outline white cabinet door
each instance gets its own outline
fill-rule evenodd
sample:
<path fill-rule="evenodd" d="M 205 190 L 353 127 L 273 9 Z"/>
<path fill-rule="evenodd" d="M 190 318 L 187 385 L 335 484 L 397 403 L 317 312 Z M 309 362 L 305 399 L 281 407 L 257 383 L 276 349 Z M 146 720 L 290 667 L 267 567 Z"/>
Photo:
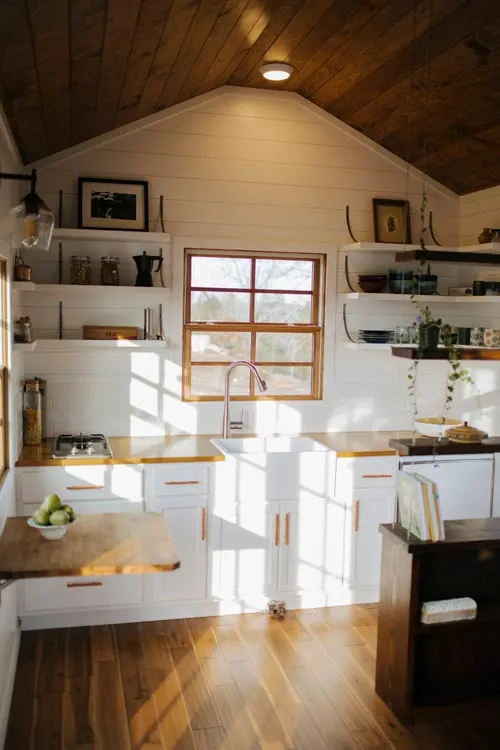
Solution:
<path fill-rule="evenodd" d="M 228 503 L 215 507 L 213 521 L 217 531 L 212 550 L 214 575 L 213 577 L 214 595 L 225 599 L 263 606 L 264 598 L 275 596 L 278 588 L 278 566 L 280 546 L 280 517 L 278 504 L 250 503 Z"/>
<path fill-rule="evenodd" d="M 306 503 L 289 502 L 280 504 L 281 532 L 280 565 L 280 592 L 330 592 L 342 585 L 343 559 L 343 547 L 345 519 L 345 507 L 333 501 L 314 501 Z"/>
<path fill-rule="evenodd" d="M 394 510 L 394 489 L 388 488 L 383 490 L 371 490 L 367 489 L 355 490 L 353 502 L 347 509 L 346 521 L 344 581 L 349 588 L 368 587 L 378 586 L 380 579 L 381 547 L 381 537 L 378 526 L 383 523 L 388 523 L 392 521 Z"/>
<path fill-rule="evenodd" d="M 175 601 L 196 600 L 206 598 L 207 542 L 207 530 L 208 526 L 206 498 L 193 496 L 184 498 L 172 499 L 161 510 L 167 522 L 170 534 L 178 553 L 181 564 L 179 569 L 166 573 L 155 573 L 147 575 L 148 587 L 152 586 L 152 598 L 156 601 Z"/>

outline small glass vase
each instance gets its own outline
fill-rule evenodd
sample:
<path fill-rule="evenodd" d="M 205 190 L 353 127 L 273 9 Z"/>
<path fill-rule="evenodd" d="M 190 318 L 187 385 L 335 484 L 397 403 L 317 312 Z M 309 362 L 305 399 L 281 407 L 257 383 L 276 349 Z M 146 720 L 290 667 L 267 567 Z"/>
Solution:
<path fill-rule="evenodd" d="M 430 350 L 437 349 L 439 344 L 440 326 L 429 326 L 427 327 L 419 327 L 419 348 L 423 350 Z"/>

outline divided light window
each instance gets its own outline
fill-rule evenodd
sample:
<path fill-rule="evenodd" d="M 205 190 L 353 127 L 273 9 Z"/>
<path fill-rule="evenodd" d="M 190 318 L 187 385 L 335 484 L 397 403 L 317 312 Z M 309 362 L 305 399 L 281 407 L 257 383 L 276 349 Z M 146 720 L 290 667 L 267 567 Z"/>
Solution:
<path fill-rule="evenodd" d="M 234 372 L 231 391 L 233 397 L 245 400 L 260 398 L 291 399 L 321 399 L 322 379 L 324 255 L 276 255 L 186 250 L 183 373 L 183 399 L 188 400 L 221 400 L 223 396 L 225 371 L 228 363 L 239 358 L 255 362 L 267 383 L 268 389 L 262 396 L 247 368 L 237 368 Z"/>

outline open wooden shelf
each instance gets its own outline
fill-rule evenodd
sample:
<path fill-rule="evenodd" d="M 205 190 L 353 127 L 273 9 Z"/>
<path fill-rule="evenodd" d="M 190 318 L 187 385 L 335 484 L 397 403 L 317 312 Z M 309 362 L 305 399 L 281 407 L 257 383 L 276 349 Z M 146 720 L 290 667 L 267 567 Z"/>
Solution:
<path fill-rule="evenodd" d="M 448 350 L 444 347 L 432 350 L 424 351 L 419 351 L 418 347 L 404 346 L 397 346 L 392 346 L 392 356 L 413 360 L 419 359 L 426 360 L 448 360 Z M 472 347 L 458 347 L 458 352 L 461 360 L 500 360 L 500 348 Z"/>
<path fill-rule="evenodd" d="M 138 293 L 155 294 L 160 294 L 169 288 L 168 286 L 164 287 L 141 287 L 122 285 L 101 285 L 97 284 L 87 285 L 57 284 L 42 284 L 31 282 L 12 282 L 12 290 L 16 292 L 23 292 L 62 293 L 79 293 L 95 291 L 101 291 L 112 294 L 119 294 L 123 292 L 129 293 L 133 290 Z"/>
<path fill-rule="evenodd" d="M 437 303 L 441 304 L 452 303 L 466 304 L 475 303 L 484 304 L 482 303 L 495 304 L 500 303 L 500 295 L 455 296 L 439 295 L 414 295 L 413 300 L 420 303 Z M 406 294 L 386 293 L 374 293 L 350 292 L 341 295 L 341 299 L 345 301 L 357 301 L 400 302 L 412 302 L 412 297 Z"/>
<path fill-rule="evenodd" d="M 163 245 L 171 242 L 171 238 L 169 234 L 164 233 L 115 230 L 91 229 L 61 228 L 55 228 L 52 235 L 52 241 L 58 240 L 61 241 L 65 240 L 82 241 L 115 242 L 141 244 L 150 244 Z"/>
<path fill-rule="evenodd" d="M 116 351 L 126 349 L 130 351 L 137 350 L 161 350 L 166 348 L 167 344 L 165 340 L 127 340 L 123 339 L 113 340 L 52 339 L 39 339 L 31 344 L 14 344 L 14 350 L 19 351 L 31 352 L 37 350 L 37 352 L 72 352 L 87 351 L 90 349 L 104 349 Z"/>
<path fill-rule="evenodd" d="M 342 245 L 341 250 L 346 253 L 379 252 L 405 255 L 400 258 L 396 257 L 396 260 L 418 260 L 423 259 L 417 253 L 429 253 L 429 260 L 439 260 L 433 255 L 438 254 L 444 255 L 442 260 L 468 263 L 473 262 L 482 263 L 486 260 L 478 260 L 478 256 L 489 256 L 494 258 L 493 264 L 500 263 L 500 243 L 492 243 L 478 244 L 461 247 L 446 247 L 431 245 L 423 251 L 419 244 L 392 244 L 372 242 L 359 242 Z M 456 255 L 459 260 L 454 260 Z M 467 259 L 473 255 L 473 259 Z"/>

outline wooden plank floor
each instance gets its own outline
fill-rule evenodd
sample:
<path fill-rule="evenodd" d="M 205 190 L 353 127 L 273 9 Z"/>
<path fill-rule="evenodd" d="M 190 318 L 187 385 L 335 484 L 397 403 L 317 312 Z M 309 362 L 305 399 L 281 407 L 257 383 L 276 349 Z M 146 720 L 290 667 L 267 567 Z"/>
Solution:
<path fill-rule="evenodd" d="M 354 606 L 290 612 L 282 623 L 267 619 L 263 614 L 27 632 L 23 633 L 5 750 L 375 750 L 383 748 L 439 750 L 500 748 L 499 704 L 429 710 L 419 723 L 405 730 L 374 693 L 376 633 L 376 606 Z"/>

